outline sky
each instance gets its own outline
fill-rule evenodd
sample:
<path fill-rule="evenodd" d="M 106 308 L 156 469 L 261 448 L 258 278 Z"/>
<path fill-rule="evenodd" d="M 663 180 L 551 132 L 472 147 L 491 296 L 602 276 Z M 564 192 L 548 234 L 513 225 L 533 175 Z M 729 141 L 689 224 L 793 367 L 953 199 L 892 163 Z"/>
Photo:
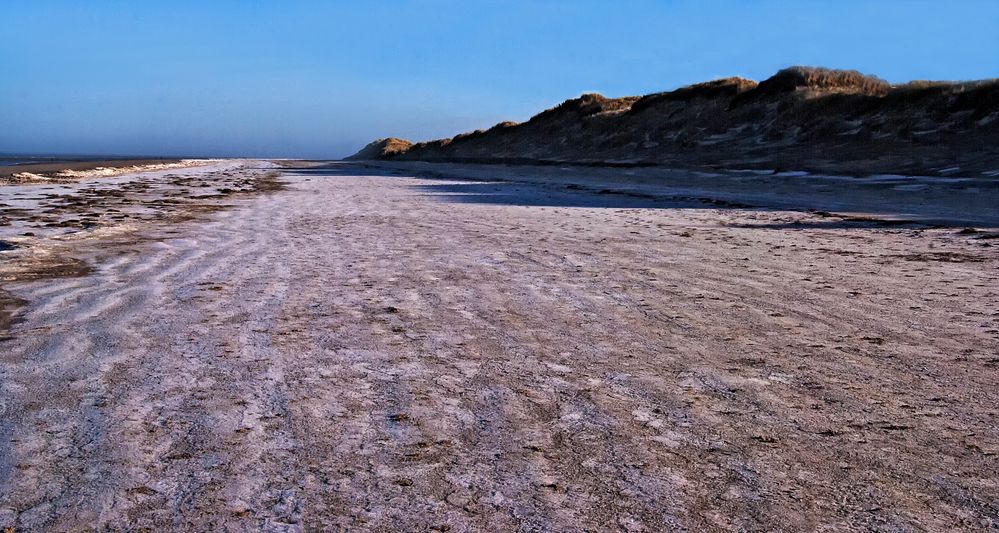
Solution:
<path fill-rule="evenodd" d="M 898 83 L 914 79 L 961 80 L 999 77 L 999 0 L 837 0 L 481 1 L 419 0 L 339 1 L 249 0 L 91 1 L 0 0 L 0 153 L 337 158 L 352 153 L 374 138 L 396 136 L 420 141 L 449 136 L 506 120 L 523 120 L 566 99 L 591 91 L 615 97 L 656 92 L 717 78 L 736 75 L 761 80 L 792 64 L 854 69 Z"/>

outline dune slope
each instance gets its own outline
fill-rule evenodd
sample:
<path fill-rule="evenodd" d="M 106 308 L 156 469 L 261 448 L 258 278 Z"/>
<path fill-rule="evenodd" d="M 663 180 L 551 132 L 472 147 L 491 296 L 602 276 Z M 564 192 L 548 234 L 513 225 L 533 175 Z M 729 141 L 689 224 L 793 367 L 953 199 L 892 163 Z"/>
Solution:
<path fill-rule="evenodd" d="M 606 165 L 660 165 L 682 167 L 787 169 L 856 174 L 891 173 L 941 175 L 979 175 L 999 170 L 999 81 L 952 82 L 912 82 L 898 86 L 857 72 L 793 66 L 760 83 L 740 78 L 727 78 L 640 97 L 608 98 L 595 93 L 568 100 L 519 124 L 511 122 L 445 139 L 413 144 L 397 139 L 376 140 L 351 158 L 496 163 L 586 163 Z"/>

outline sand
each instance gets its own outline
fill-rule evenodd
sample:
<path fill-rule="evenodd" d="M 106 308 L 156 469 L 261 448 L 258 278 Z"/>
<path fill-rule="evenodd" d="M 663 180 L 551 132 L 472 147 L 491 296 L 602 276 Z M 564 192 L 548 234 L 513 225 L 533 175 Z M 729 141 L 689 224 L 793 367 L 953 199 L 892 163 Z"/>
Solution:
<path fill-rule="evenodd" d="M 76 276 L 5 279 L 3 289 L 25 302 L 0 347 L 0 527 L 65 529 L 480 530 L 983 530 L 999 527 L 999 435 L 996 406 L 999 402 L 999 262 L 990 209 L 951 217 L 942 206 L 905 209 L 904 217 L 934 219 L 937 226 L 878 222 L 888 209 L 841 217 L 829 212 L 747 208 L 767 199 L 730 188 L 684 185 L 685 193 L 574 168 L 552 185 L 543 170 L 440 166 L 389 167 L 337 165 L 283 173 L 285 185 L 190 202 L 162 216 L 24 240 L 4 258 L 55 250 L 90 267 Z M 891 182 L 876 189 L 885 199 L 908 198 L 913 186 L 946 188 L 930 182 Z M 213 170 L 250 180 L 266 163 L 241 162 Z"/>

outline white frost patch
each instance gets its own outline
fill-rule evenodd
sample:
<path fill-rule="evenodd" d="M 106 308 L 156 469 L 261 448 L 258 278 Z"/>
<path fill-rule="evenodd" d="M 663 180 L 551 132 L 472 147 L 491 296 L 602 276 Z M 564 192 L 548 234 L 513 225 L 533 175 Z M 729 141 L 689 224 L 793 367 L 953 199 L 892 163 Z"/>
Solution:
<path fill-rule="evenodd" d="M 779 177 L 800 177 L 809 176 L 809 172 L 801 171 L 789 171 L 785 172 L 779 172 L 775 175 Z"/>
<path fill-rule="evenodd" d="M 13 178 L 18 181 L 48 181 L 51 179 L 44 176 L 28 172 L 22 172 L 13 174 Z"/>
<path fill-rule="evenodd" d="M 185 159 L 174 163 L 159 163 L 118 167 L 99 167 L 88 170 L 61 170 L 50 176 L 46 176 L 29 172 L 14 173 L 7 181 L 13 183 L 30 183 L 88 179 L 106 177 L 111 177 L 135 173 L 195 167 L 225 161 L 221 159 Z"/>
<path fill-rule="evenodd" d="M 547 366 L 552 370 L 556 372 L 563 373 L 570 373 L 573 371 L 570 367 L 563 365 L 552 363 L 546 363 Z"/>
<path fill-rule="evenodd" d="M 55 175 L 60 178 L 83 179 L 97 177 L 108 177 L 131 173 L 193 167 L 223 161 L 219 159 L 187 159 L 174 163 L 168 163 L 141 165 L 137 165 L 125 167 L 99 167 L 89 170 L 62 170 Z"/>

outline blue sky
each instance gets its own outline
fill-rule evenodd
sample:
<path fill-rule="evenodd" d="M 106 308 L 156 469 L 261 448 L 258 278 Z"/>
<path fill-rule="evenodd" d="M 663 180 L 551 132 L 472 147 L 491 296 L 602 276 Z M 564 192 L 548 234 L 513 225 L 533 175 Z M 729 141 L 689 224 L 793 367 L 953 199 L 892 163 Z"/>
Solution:
<path fill-rule="evenodd" d="M 346 156 L 373 138 L 392 135 L 423 141 L 510 120 L 522 120 L 567 98 L 594 91 L 613 96 L 648 93 L 733 74 L 762 80 L 784 66 L 803 64 L 855 69 L 897 82 L 913 79 L 975 79 L 999 76 L 999 0 L 774 1 L 758 0 L 640 1 L 353 1 L 90 1 L 0 0 L 0 152 L 322 157 Z"/>

